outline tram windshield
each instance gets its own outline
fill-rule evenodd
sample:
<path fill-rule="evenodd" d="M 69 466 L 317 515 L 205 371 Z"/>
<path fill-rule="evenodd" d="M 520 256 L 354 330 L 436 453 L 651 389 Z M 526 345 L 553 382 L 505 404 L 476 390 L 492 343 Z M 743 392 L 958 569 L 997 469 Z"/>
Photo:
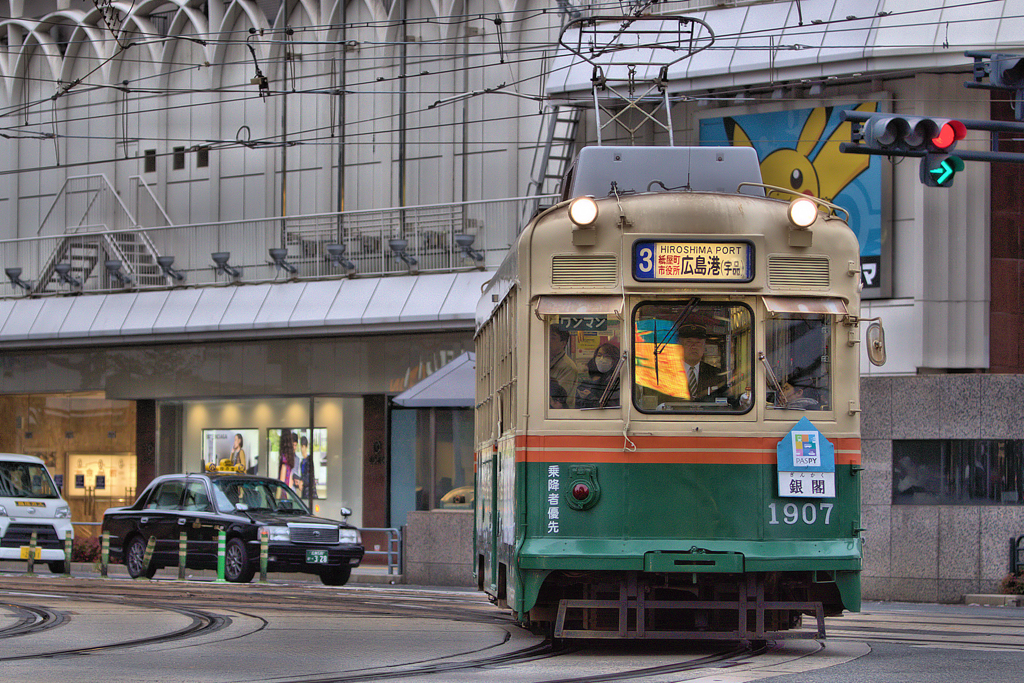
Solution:
<path fill-rule="evenodd" d="M 706 302 L 695 299 L 641 304 L 635 309 L 633 319 L 633 345 L 634 367 L 633 400 L 638 409 L 645 412 L 691 413 L 696 412 L 745 413 L 752 407 L 752 367 L 753 359 L 752 314 L 748 306 L 738 303 Z"/>
<path fill-rule="evenodd" d="M 779 387 L 768 386 L 767 401 L 769 407 L 779 410 L 831 410 L 831 356 L 832 320 L 827 315 L 807 314 L 786 314 L 768 320 L 766 326 L 766 349 L 767 361 L 777 379 Z"/>

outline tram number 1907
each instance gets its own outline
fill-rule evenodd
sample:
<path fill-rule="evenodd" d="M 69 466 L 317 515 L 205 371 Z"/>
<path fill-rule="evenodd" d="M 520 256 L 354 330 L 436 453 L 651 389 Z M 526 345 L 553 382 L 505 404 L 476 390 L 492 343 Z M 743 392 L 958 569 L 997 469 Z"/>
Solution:
<path fill-rule="evenodd" d="M 829 525 L 834 503 L 806 503 L 801 506 L 795 503 L 788 503 L 782 506 L 781 512 L 782 516 L 781 524 L 794 525 L 801 522 L 808 525 L 814 525 L 821 515 L 825 525 Z M 770 503 L 768 507 L 770 516 L 769 525 L 780 525 L 778 503 Z"/>

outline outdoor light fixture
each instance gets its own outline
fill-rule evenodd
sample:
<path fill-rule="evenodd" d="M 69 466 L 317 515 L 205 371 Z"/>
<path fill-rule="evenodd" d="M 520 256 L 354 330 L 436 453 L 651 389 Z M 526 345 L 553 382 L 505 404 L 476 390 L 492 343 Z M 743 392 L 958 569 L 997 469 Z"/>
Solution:
<path fill-rule="evenodd" d="M 122 261 L 118 260 L 105 260 L 105 267 L 109 277 L 113 278 L 122 286 L 131 286 L 135 284 L 133 278 L 129 274 L 122 272 Z"/>
<path fill-rule="evenodd" d="M 13 267 L 11 268 L 6 268 L 5 272 L 12 285 L 23 289 L 27 292 L 32 290 L 32 285 L 29 283 L 20 279 L 21 274 L 23 270 L 22 268 Z"/>
<path fill-rule="evenodd" d="M 327 252 L 325 258 L 332 263 L 345 269 L 347 273 L 353 273 L 356 269 L 356 265 L 347 260 L 344 256 L 346 249 L 345 244 L 328 244 L 325 248 Z"/>
<path fill-rule="evenodd" d="M 272 248 L 268 251 L 277 271 L 284 270 L 294 276 L 298 271 L 297 267 L 291 264 L 287 263 L 286 259 L 288 251 L 286 248 Z"/>
<path fill-rule="evenodd" d="M 71 288 L 78 289 L 82 288 L 82 283 L 76 278 L 70 275 L 72 267 L 69 263 L 59 263 L 54 266 L 54 269 L 58 276 L 59 280 L 69 285 Z"/>
<path fill-rule="evenodd" d="M 170 256 L 161 256 L 156 259 L 158 264 L 165 276 L 175 281 L 180 282 L 185 280 L 185 274 L 181 271 L 173 269 L 172 267 L 176 257 Z"/>
<path fill-rule="evenodd" d="M 465 256 L 472 259 L 482 267 L 482 263 L 485 259 L 484 255 L 480 252 L 473 249 L 472 246 L 475 240 L 475 236 L 467 234 L 456 234 L 454 237 L 455 242 Z"/>
<path fill-rule="evenodd" d="M 230 252 L 213 252 L 211 257 L 215 264 L 215 270 L 231 277 L 237 279 L 241 277 L 241 269 L 227 265 L 230 258 Z"/>
<path fill-rule="evenodd" d="M 418 272 L 418 261 L 413 257 L 408 255 L 406 251 L 408 240 L 404 239 L 390 239 L 389 245 L 393 253 L 402 261 L 407 264 L 411 272 Z"/>

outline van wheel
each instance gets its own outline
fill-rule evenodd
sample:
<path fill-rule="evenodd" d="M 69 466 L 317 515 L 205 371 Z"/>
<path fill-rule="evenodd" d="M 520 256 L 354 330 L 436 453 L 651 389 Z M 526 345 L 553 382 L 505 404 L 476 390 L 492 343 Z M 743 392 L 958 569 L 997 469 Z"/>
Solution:
<path fill-rule="evenodd" d="M 48 562 L 48 567 L 51 573 L 56 574 L 62 574 L 66 573 L 67 567 L 67 563 L 64 561 L 55 561 L 51 562 Z"/>

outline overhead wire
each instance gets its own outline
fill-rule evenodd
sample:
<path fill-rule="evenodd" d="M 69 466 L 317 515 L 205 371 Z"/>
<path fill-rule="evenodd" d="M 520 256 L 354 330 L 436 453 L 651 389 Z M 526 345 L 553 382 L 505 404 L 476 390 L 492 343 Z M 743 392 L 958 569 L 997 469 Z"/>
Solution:
<path fill-rule="evenodd" d="M 372 81 L 365 80 L 347 84 L 345 95 L 369 95 L 376 96 L 401 94 L 397 91 L 380 91 L 379 87 L 381 83 L 396 81 L 403 76 L 409 78 L 441 77 L 466 71 L 477 72 L 492 68 L 497 68 L 500 64 L 485 63 L 481 64 L 470 64 L 422 73 L 409 73 L 383 77 L 377 76 Z M 241 94 L 242 96 L 229 99 L 228 102 L 244 101 L 252 98 L 243 94 L 248 91 L 243 83 L 232 86 L 223 86 L 199 88 L 182 88 L 159 87 L 128 88 L 133 96 L 130 103 L 141 105 L 144 100 L 138 95 L 145 93 L 146 97 L 165 97 L 176 98 L 183 95 L 196 94 Z M 519 58 L 513 63 L 520 66 L 548 58 L 544 51 L 551 48 L 550 43 L 540 42 L 529 44 L 522 40 L 510 41 L 518 47 L 514 52 Z M 812 33 L 822 32 L 824 24 L 834 24 L 852 20 L 837 20 L 833 21 L 813 23 L 802 27 L 787 26 L 771 28 L 762 28 L 755 31 L 722 34 L 727 38 L 738 38 L 760 35 L 770 31 L 785 31 L 794 35 L 798 29 L 806 29 Z M 213 106 L 222 106 L 226 102 L 220 98 L 212 101 L 193 101 L 172 105 L 168 103 L 162 104 L 153 109 L 144 110 L 140 109 L 129 113 L 133 116 L 140 116 L 160 112 L 165 112 L 196 107 Z M 176 68 L 157 74 L 148 75 L 145 79 L 158 78 L 169 78 L 175 74 L 198 68 L 221 69 L 244 65 L 244 60 L 219 64 L 204 64 L 172 63 Z M 324 60 L 335 57 L 338 46 L 337 41 L 324 40 L 320 41 L 295 40 L 294 44 L 311 45 L 323 45 L 325 49 L 321 53 Z M 480 40 L 480 47 L 493 48 L 493 50 L 470 55 L 471 60 L 484 60 L 502 51 L 501 42 L 496 43 Z M 91 88 L 120 88 L 111 84 L 99 84 L 82 88 L 82 79 L 78 78 L 74 86 L 65 91 L 64 96 L 71 97 L 78 93 L 85 94 Z M 440 38 L 429 41 L 417 41 L 417 45 L 421 48 L 432 43 L 443 47 L 458 47 L 458 42 L 466 40 L 464 35 L 454 38 Z M 368 65 L 367 70 L 372 69 L 375 64 L 383 60 L 387 61 L 387 56 L 356 56 L 351 59 L 357 66 L 350 71 L 357 74 L 365 70 L 357 65 L 365 58 Z M 24 115 L 26 111 L 25 107 L 39 106 L 54 98 L 41 98 L 33 103 L 24 103 L 15 110 L 0 112 L 0 116 Z M 295 90 L 296 94 L 325 95 L 339 95 L 336 89 L 318 87 Z M 417 67 L 445 60 L 445 55 L 437 54 L 412 59 L 409 63 Z M 220 34 L 203 36 L 208 43 L 241 46 L 241 41 L 234 39 L 223 39 Z M 397 46 L 401 42 L 379 41 L 364 41 L 360 44 L 372 50 Z M 350 125 L 358 127 L 393 118 L 389 113 L 376 117 L 352 121 Z M 60 123 L 76 123 L 85 119 L 90 121 L 118 115 L 117 112 L 97 115 L 93 112 L 77 119 L 69 119 Z M 404 94 L 422 97 L 435 94 L 439 97 L 454 94 L 450 91 L 428 91 L 420 88 Z M 390 27 L 393 22 L 359 22 L 347 25 L 350 29 L 359 27 L 370 28 Z M 295 32 L 308 33 L 314 31 L 335 31 L 339 25 L 325 25 L 317 27 L 297 27 Z M 526 36 L 540 30 L 547 34 L 553 29 L 541 26 L 533 28 L 516 28 L 514 32 Z M 423 26 L 440 23 L 433 19 L 414 19 L 406 20 L 409 26 Z M 473 14 L 462 17 L 461 22 L 479 21 L 484 22 L 493 20 L 482 14 Z M 527 82 L 546 78 L 550 73 L 527 74 L 519 82 Z M 976 2 L 961 3 L 955 7 L 961 8 L 989 4 L 999 0 L 980 0 Z M 263 42 L 273 43 L 268 38 L 286 29 L 268 29 L 262 33 Z M 941 25 L 947 23 L 940 20 L 910 24 L 905 26 Z M 122 59 L 123 62 L 146 64 L 153 64 L 151 60 L 137 59 Z M 394 134 L 397 129 L 383 130 L 376 129 L 372 135 L 381 135 Z M 962 23 L 969 21 L 992 21 L 990 17 L 984 18 L 967 18 L 956 23 Z M 926 11 L 934 12 L 935 8 L 926 10 L 911 10 L 894 14 L 914 14 Z M 491 119 L 482 119 L 473 123 L 485 123 L 498 120 L 507 120 L 507 116 Z M 425 114 L 431 107 L 424 104 L 424 108 L 411 113 Z M 300 76 L 300 80 L 317 79 L 316 74 Z M 167 40 L 166 36 L 154 36 L 150 34 L 139 34 L 149 38 L 156 38 Z M 769 49 L 769 47 L 742 46 L 741 49 Z M 532 13 L 533 17 L 551 13 L 551 10 Z M 107 58 L 104 64 L 126 51 L 122 51 Z M 720 97 L 729 96 L 729 91 L 715 93 Z M 346 135 L 370 135 L 370 132 L 362 133 L 354 132 Z M 360 92 L 363 87 L 375 88 L 367 92 Z M 536 45 L 537 56 L 531 56 L 534 49 L 531 45 Z M 537 116 L 538 114 L 522 114 L 517 117 Z M 289 131 L 290 135 L 302 135 L 302 132 Z M 497 88 L 485 89 L 490 93 L 497 92 Z M 315 54 L 311 56 L 312 61 L 320 61 Z M 436 128 L 439 123 L 433 123 L 427 127 Z M 94 74 L 103 64 L 90 71 Z M 867 20 L 875 17 L 864 17 L 856 20 Z M 130 102 L 125 96 L 125 108 Z M 96 106 L 87 103 L 82 107 Z M 503 25 L 514 22 L 503 21 Z M 778 45 L 770 49 L 779 50 Z M 864 29 L 850 28 L 851 31 Z M 25 135 L 33 135 L 26 130 Z M 736 50 L 735 46 L 726 49 Z M 108 139 L 101 136 L 97 139 Z M 292 67 L 297 68 L 293 62 Z"/>

